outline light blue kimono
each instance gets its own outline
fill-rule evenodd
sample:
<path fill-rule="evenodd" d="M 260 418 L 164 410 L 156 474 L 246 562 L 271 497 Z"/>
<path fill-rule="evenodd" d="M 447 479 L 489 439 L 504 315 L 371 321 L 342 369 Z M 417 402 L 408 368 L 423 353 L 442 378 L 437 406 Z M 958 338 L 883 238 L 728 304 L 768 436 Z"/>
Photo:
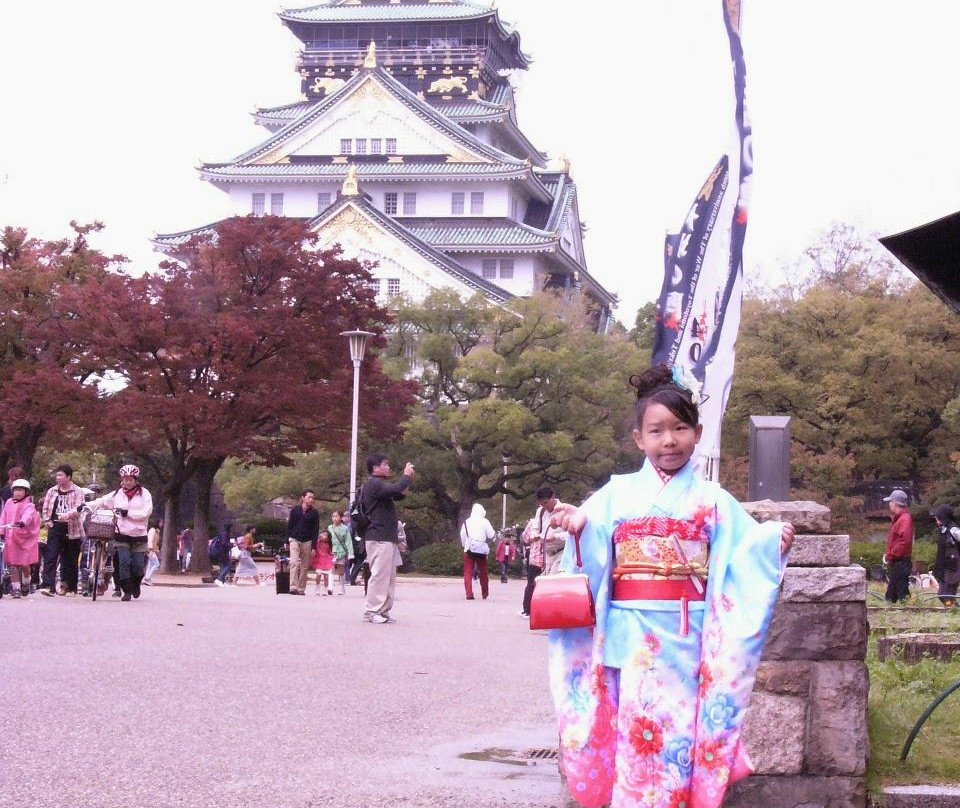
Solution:
<path fill-rule="evenodd" d="M 758 525 L 720 485 L 696 479 L 690 463 L 665 483 L 649 461 L 637 473 L 614 477 L 582 506 L 589 519 L 581 537 L 581 555 L 596 603 L 596 628 L 552 631 L 550 638 L 550 681 L 559 720 L 563 766 L 572 796 L 586 808 L 612 804 L 614 808 L 718 808 L 729 784 L 751 772 L 739 745 L 742 723 L 785 563 L 780 553 L 781 522 Z M 709 570 L 705 601 L 689 603 L 689 631 L 683 636 L 679 600 L 611 601 L 612 570 L 616 563 L 613 544 L 616 527 L 637 520 L 700 536 L 709 543 Z M 574 571 L 575 557 L 572 539 L 565 550 L 564 571 Z"/>

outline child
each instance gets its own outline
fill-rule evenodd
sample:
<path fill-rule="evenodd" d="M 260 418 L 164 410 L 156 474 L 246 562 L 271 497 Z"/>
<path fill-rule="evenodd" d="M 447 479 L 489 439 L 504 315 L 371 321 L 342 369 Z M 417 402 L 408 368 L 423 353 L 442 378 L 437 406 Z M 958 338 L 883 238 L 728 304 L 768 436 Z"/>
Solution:
<path fill-rule="evenodd" d="M 319 535 L 317 546 L 311 557 L 311 565 L 316 572 L 316 595 L 323 594 L 321 587 L 321 578 L 325 579 L 326 595 L 333 595 L 332 587 L 333 579 L 334 559 L 331 534 L 328 530 L 322 530 Z"/>
<path fill-rule="evenodd" d="M 30 496 L 30 483 L 25 479 L 17 479 L 11 483 L 12 497 L 6 500 L 0 513 L 0 525 L 7 526 L 0 530 L 5 538 L 4 563 L 8 568 L 10 576 L 12 598 L 17 599 L 30 593 L 31 565 L 39 562 L 39 547 L 40 517 Z"/>
<path fill-rule="evenodd" d="M 558 504 L 551 521 L 580 537 L 583 562 L 596 603 L 596 628 L 551 631 L 550 680 L 558 715 L 564 769 L 571 794 L 582 806 L 719 808 L 729 784 L 751 773 L 739 744 L 743 718 L 794 530 L 788 523 L 757 524 L 730 495 L 715 483 L 698 480 L 690 461 L 701 433 L 696 393 L 675 379 L 668 368 L 660 365 L 629 381 L 638 390 L 634 439 L 647 458 L 639 472 L 614 477 L 581 507 Z M 569 540 L 562 569 L 569 571 L 575 567 L 574 539 Z"/>
<path fill-rule="evenodd" d="M 508 583 L 508 567 L 513 561 L 516 555 L 516 550 L 510 536 L 504 534 L 501 538 L 497 545 L 495 557 L 501 568 L 501 576 L 500 580 L 502 584 Z"/>
<path fill-rule="evenodd" d="M 345 594 L 346 579 L 349 574 L 349 569 L 354 556 L 352 540 L 349 529 L 343 522 L 343 514 L 338 511 L 334 511 L 331 518 L 332 522 L 327 529 L 331 536 L 334 559 L 334 573 L 340 579 L 341 587 L 340 595 Z"/>

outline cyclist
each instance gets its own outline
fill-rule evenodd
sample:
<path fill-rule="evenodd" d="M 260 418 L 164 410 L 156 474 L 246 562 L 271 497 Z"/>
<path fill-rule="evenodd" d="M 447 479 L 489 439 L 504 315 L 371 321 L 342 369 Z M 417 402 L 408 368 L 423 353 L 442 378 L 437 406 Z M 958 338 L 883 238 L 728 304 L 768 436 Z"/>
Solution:
<path fill-rule="evenodd" d="M 140 485 L 140 470 L 136 465 L 126 464 L 119 469 L 121 484 L 117 490 L 83 506 L 93 511 L 102 508 L 113 509 L 117 517 L 116 532 L 114 537 L 117 565 L 116 575 L 122 592 L 121 600 L 126 601 L 140 596 L 145 567 L 145 559 L 148 547 L 147 537 L 148 521 L 153 509 L 152 498 L 149 491 Z"/>

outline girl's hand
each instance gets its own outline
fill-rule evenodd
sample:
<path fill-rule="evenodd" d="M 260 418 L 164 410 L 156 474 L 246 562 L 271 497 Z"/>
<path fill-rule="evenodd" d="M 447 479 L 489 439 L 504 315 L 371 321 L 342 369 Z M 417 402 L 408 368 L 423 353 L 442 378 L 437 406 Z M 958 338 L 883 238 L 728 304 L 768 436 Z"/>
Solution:
<path fill-rule="evenodd" d="M 558 503 L 551 513 L 550 523 L 552 527 L 563 529 L 576 536 L 579 536 L 586 524 L 587 520 L 586 514 L 580 509 L 575 506 L 561 503 Z"/>
<path fill-rule="evenodd" d="M 795 537 L 795 529 L 793 525 L 789 523 L 785 523 L 782 529 L 781 535 L 780 548 L 781 555 L 787 553 L 791 547 Z"/>

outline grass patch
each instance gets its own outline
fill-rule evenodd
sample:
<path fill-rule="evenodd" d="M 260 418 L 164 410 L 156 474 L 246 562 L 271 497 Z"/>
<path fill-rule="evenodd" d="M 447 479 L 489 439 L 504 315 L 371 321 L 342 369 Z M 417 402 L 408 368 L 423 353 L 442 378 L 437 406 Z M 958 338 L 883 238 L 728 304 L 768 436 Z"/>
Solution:
<path fill-rule="evenodd" d="M 954 751 L 960 747 L 960 690 L 941 704 L 923 726 L 905 762 L 898 760 L 903 746 L 915 722 L 937 696 L 960 678 L 960 661 L 945 663 L 929 660 L 912 666 L 891 659 L 881 663 L 877 657 L 876 638 L 871 636 L 866 660 L 870 676 L 869 717 L 870 757 L 867 775 L 868 790 L 878 793 L 883 785 L 906 784 L 960 783 L 960 757 Z M 870 611 L 870 625 L 887 628 L 891 633 L 917 631 L 960 631 L 960 614 L 956 611 L 917 611 L 903 606 Z"/>

